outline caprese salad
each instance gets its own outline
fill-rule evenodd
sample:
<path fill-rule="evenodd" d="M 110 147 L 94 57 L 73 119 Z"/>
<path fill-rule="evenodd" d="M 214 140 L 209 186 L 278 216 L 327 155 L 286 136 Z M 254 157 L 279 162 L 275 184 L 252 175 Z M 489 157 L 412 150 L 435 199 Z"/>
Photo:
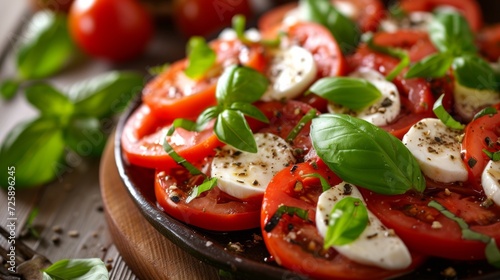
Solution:
<path fill-rule="evenodd" d="M 500 27 L 484 26 L 479 5 L 473 0 L 402 0 L 387 8 L 378 0 L 302 0 L 272 10 L 263 15 L 256 28 L 246 29 L 245 18 L 236 16 L 233 25 L 210 43 L 200 37 L 190 38 L 187 48 L 187 57 L 170 65 L 147 84 L 142 93 L 142 103 L 128 119 L 121 134 L 121 147 L 128 164 L 155 169 L 154 188 L 158 206 L 169 215 L 192 226 L 212 231 L 236 231 L 260 227 L 267 250 L 277 264 L 315 279 L 375 279 L 395 277 L 416 269 L 428 256 L 459 260 L 483 260 L 500 270 L 500 35 Z"/>

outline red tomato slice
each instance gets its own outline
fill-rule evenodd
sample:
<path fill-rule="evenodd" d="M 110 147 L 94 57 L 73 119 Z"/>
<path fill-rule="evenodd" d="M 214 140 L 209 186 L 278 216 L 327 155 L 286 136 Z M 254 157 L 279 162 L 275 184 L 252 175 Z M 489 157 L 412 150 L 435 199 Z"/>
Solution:
<path fill-rule="evenodd" d="M 461 230 L 456 222 L 446 217 L 434 208 L 427 206 L 430 201 L 434 199 L 450 211 L 465 220 L 472 230 L 495 238 L 496 242 L 500 241 L 500 209 L 497 205 L 486 208 L 481 206 L 482 200 L 478 197 L 470 196 L 442 191 L 432 194 L 421 195 L 413 194 L 407 194 L 391 196 L 381 195 L 359 188 L 362 192 L 369 209 L 381 220 L 384 225 L 395 230 L 396 234 L 401 238 L 410 249 L 424 254 L 458 260 L 472 260 L 485 258 L 485 243 L 463 239 Z"/>
<path fill-rule="evenodd" d="M 376 31 L 380 21 L 384 15 L 384 6 L 382 2 L 378 0 L 332 0 L 333 3 L 339 5 L 351 5 L 354 11 L 351 18 L 358 24 L 362 32 L 372 31 Z M 265 31 L 269 30 L 282 23 L 287 13 L 297 7 L 297 3 L 286 3 L 288 4 L 281 5 L 269 11 L 262 15 L 258 22 L 258 26 L 260 30 Z"/>
<path fill-rule="evenodd" d="M 148 106 L 143 104 L 129 117 L 124 127 L 121 139 L 122 150 L 129 163 L 143 167 L 154 168 L 172 168 L 179 165 L 164 151 L 162 144 L 165 138 L 167 130 L 170 128 L 171 123 L 167 121 L 156 118 L 152 113 Z M 166 138 L 166 139 L 178 154 L 191 162 L 195 162 L 215 153 L 214 149 L 219 146 L 223 145 L 213 132 L 212 127 L 200 132 L 191 132 L 180 128 L 175 131 L 173 135 Z"/>
<path fill-rule="evenodd" d="M 436 8 L 440 6 L 451 6 L 455 8 L 460 11 L 467 20 L 472 30 L 475 32 L 479 31 L 483 23 L 483 19 L 481 9 L 477 1 L 473 0 L 409 0 L 401 0 L 400 5 L 403 10 L 407 12 L 412 12 L 421 11 L 432 12 Z"/>
<path fill-rule="evenodd" d="M 479 33 L 477 39 L 480 51 L 486 58 L 493 62 L 497 62 L 500 57 L 500 24 L 494 24 L 496 25 L 489 26 L 482 29 Z"/>
<path fill-rule="evenodd" d="M 321 184 L 317 178 L 305 178 L 301 175 L 317 173 L 327 179 L 332 186 L 342 181 L 321 162 L 316 165 L 308 163 L 302 163 L 283 170 L 276 175 L 270 183 L 264 195 L 261 218 L 261 227 L 264 228 L 280 205 L 297 207 L 308 211 L 310 221 L 306 221 L 294 216 L 284 215 L 276 226 L 270 231 L 263 230 L 263 238 L 270 253 L 279 264 L 291 270 L 305 274 L 315 279 L 380 279 L 402 274 L 412 269 L 421 262 L 422 258 L 414 258 L 414 262 L 408 270 L 390 271 L 353 262 L 339 254 L 333 249 L 323 250 L 323 239 L 317 231 L 315 223 L 315 215 L 317 200 L 322 191 Z"/>
<path fill-rule="evenodd" d="M 482 192 L 481 179 L 481 175 L 486 165 L 490 159 L 482 150 L 485 149 L 491 152 L 495 152 L 500 150 L 500 112 L 498 112 L 492 116 L 488 115 L 483 116 L 474 120 L 468 124 L 465 130 L 465 136 L 462 143 L 462 148 L 463 160 L 469 172 L 469 180 L 472 184 L 475 190 Z M 494 106 L 498 110 L 500 110 L 500 103 Z"/>
<path fill-rule="evenodd" d="M 226 40 L 216 40 L 210 44 L 217 54 L 217 64 L 210 72 L 207 77 L 197 80 L 188 77 L 183 73 L 188 63 L 186 59 L 177 62 L 172 65 L 164 72 L 147 84 L 143 91 L 143 102 L 149 106 L 157 117 L 172 120 L 176 118 L 194 118 L 208 107 L 216 104 L 215 91 L 217 79 L 222 73 L 226 65 L 239 63 L 263 72 L 266 64 L 261 46 L 254 46 L 249 49 L 238 40 L 224 41 Z"/>
<path fill-rule="evenodd" d="M 155 193 L 157 201 L 166 213 L 179 220 L 188 224 L 209 230 L 220 231 L 234 231 L 259 227 L 261 199 L 257 199 L 250 201 L 242 201 L 225 194 L 216 187 L 211 190 L 204 193 L 187 204 L 186 199 L 189 195 L 189 191 L 196 185 L 202 184 L 203 179 L 200 177 L 194 177 L 181 167 L 167 171 L 161 171 L 157 170 L 155 177 Z M 208 166 L 211 162 L 205 162 Z"/>

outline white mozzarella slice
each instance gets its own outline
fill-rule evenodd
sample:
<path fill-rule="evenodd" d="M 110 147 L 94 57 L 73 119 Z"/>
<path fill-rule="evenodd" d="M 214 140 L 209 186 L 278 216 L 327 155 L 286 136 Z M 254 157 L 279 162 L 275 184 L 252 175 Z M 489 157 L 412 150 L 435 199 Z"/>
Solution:
<path fill-rule="evenodd" d="M 240 151 L 229 145 L 224 146 L 215 156 L 211 165 L 211 176 L 217 178 L 218 186 L 222 191 L 232 196 L 240 199 L 244 199 L 263 194 L 268 184 L 275 174 L 287 166 L 295 162 L 291 146 L 283 139 L 271 133 L 258 133 L 254 135 L 258 149 L 258 153 L 252 153 Z"/>
<path fill-rule="evenodd" d="M 475 114 L 485 107 L 495 104 L 500 102 L 500 95 L 498 92 L 489 90 L 480 90 L 466 87 L 461 85 L 455 80 L 454 87 L 454 96 L 455 106 L 454 108 L 457 114 L 461 117 L 467 122 L 472 120 Z"/>
<path fill-rule="evenodd" d="M 391 229 L 387 229 L 377 217 L 368 210 L 369 222 L 367 226 L 360 236 L 354 241 L 348 244 L 334 247 L 339 253 L 356 262 L 364 264 L 376 266 L 386 269 L 392 270 L 408 268 L 412 261 L 409 251 L 404 243 Z M 321 194 L 318 200 L 316 215 L 316 223 L 319 233 L 324 237 L 327 231 L 328 219 L 332 209 L 338 201 L 347 196 L 358 198 L 363 201 L 363 198 L 356 186 L 343 182 L 337 185 Z"/>
<path fill-rule="evenodd" d="M 490 160 L 486 166 L 482 174 L 481 181 L 485 195 L 492 200 L 495 204 L 500 205 L 500 161 L 494 161 Z"/>
<path fill-rule="evenodd" d="M 425 175 L 433 180 L 440 182 L 449 183 L 462 181 L 466 181 L 468 177 L 468 173 L 466 167 L 461 158 L 461 146 L 459 140 L 462 132 L 449 128 L 438 119 L 432 118 L 426 118 L 413 125 L 409 131 L 404 136 L 402 141 L 414 156 L 419 164 L 422 171 Z"/>
<path fill-rule="evenodd" d="M 272 58 L 267 72 L 270 84 L 267 90 L 264 94 L 261 99 L 265 101 L 277 100 L 292 99 L 304 92 L 311 83 L 315 80 L 317 73 L 317 67 L 312 54 L 304 48 L 297 46 L 292 46 L 287 48 L 275 50 L 272 54 Z"/>
<path fill-rule="evenodd" d="M 220 33 L 218 37 L 223 40 L 235 40 L 238 38 L 237 34 L 235 30 L 231 28 L 224 28 Z M 261 40 L 261 36 L 260 32 L 256 29 L 255 28 L 251 28 L 247 30 L 246 30 L 244 34 L 246 38 L 250 40 L 250 41 L 257 42 Z"/>
<path fill-rule="evenodd" d="M 401 103 L 398 90 L 394 84 L 386 80 L 384 76 L 378 72 L 374 70 L 366 68 L 362 68 L 357 71 L 352 73 L 350 76 L 352 77 L 365 79 L 375 86 L 383 94 L 375 103 L 359 112 L 355 112 L 337 104 L 329 103 L 328 108 L 329 112 L 334 113 L 340 113 L 349 114 L 361 119 L 363 119 L 377 126 L 382 126 L 390 123 L 399 115 L 401 108 Z"/>

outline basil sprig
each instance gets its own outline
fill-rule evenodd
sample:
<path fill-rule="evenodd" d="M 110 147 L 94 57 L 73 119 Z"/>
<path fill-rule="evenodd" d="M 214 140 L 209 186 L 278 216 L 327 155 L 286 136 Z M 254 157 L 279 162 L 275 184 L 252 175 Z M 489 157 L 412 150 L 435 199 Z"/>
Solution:
<path fill-rule="evenodd" d="M 193 79 L 197 79 L 201 77 L 213 66 L 216 61 L 216 54 L 214 50 L 212 50 L 203 37 L 195 36 L 190 38 L 187 48 L 188 65 L 184 72 L 189 77 Z"/>
<path fill-rule="evenodd" d="M 204 126 L 211 119 L 216 118 L 214 127 L 214 131 L 219 140 L 240 150 L 253 153 L 257 153 L 257 146 L 251 130 L 244 116 L 248 116 L 264 122 L 268 122 L 267 118 L 259 109 L 252 105 L 252 103 L 258 101 L 267 89 L 269 82 L 265 76 L 251 68 L 233 65 L 227 68 L 218 80 L 216 91 L 216 95 L 217 105 L 208 108 L 200 114 L 197 120 L 197 124 L 199 128 Z"/>
<path fill-rule="evenodd" d="M 331 33 L 336 40 L 343 53 L 346 54 L 353 52 L 359 44 L 361 37 L 361 32 L 356 23 L 338 11 L 329 0 L 301 0 L 299 3 L 299 9 L 304 13 L 305 20 L 318 23 L 326 27 Z"/>
<path fill-rule="evenodd" d="M 367 107 L 379 99 L 382 95 L 380 91 L 372 84 L 366 80 L 357 78 L 347 77 L 326 77 L 318 80 L 310 87 L 309 91 L 332 102 L 354 110 L 359 110 Z"/>
<path fill-rule="evenodd" d="M 482 58 L 477 53 L 473 34 L 466 20 L 460 13 L 447 11 L 436 13 L 429 25 L 429 37 L 440 53 L 433 54 L 414 64 L 410 68 L 404 77 L 409 78 L 419 77 L 432 78 L 443 77 L 451 67 L 455 78 L 462 86 L 483 90 L 492 90 L 496 91 L 500 90 L 500 79 L 498 75 L 490 65 Z"/>
<path fill-rule="evenodd" d="M 343 114 L 324 114 L 312 120 L 311 137 L 313 145 L 319 157 L 343 180 L 381 194 L 400 194 L 412 189 L 421 192 L 425 189 L 425 179 L 416 160 L 401 141 L 387 132 L 363 120 Z"/>
<path fill-rule="evenodd" d="M 300 218 L 306 221 L 310 221 L 308 217 L 308 210 L 306 210 L 296 207 L 284 205 L 280 205 L 276 211 L 265 225 L 264 228 L 265 231 L 268 232 L 272 231 L 278 224 L 281 219 L 283 215 L 287 214 L 290 216 L 295 216 Z"/>
<path fill-rule="evenodd" d="M 331 212 L 328 219 L 328 225 L 324 243 L 324 248 L 326 249 L 332 246 L 339 246 L 351 243 L 359 237 L 365 229 L 368 224 L 368 212 L 365 205 L 359 198 L 349 197 L 345 197 L 336 203 Z"/>
<path fill-rule="evenodd" d="M 438 118 L 448 127 L 453 128 L 451 129 L 463 130 L 466 126 L 457 121 L 447 112 L 442 103 L 443 97 L 444 99 L 444 94 L 442 94 L 436 101 L 433 106 L 433 111 Z"/>
<path fill-rule="evenodd" d="M 126 105 L 141 89 L 143 85 L 143 79 L 141 75 L 124 72 L 109 72 L 77 84 L 64 93 L 46 83 L 36 83 L 26 88 L 26 98 L 40 113 L 38 117 L 15 127 L 8 135 L 0 147 L 0 167 L 6 170 L 8 166 L 16 166 L 16 186 L 20 188 L 34 186 L 46 183 L 61 175 L 70 165 L 64 163 L 63 157 L 67 147 L 80 156 L 97 156 L 101 154 L 106 142 L 107 134 L 111 131 L 105 131 L 111 120 L 112 115 L 120 112 Z M 7 187 L 8 183 L 7 173 L 0 173 L 0 186 Z"/>
<path fill-rule="evenodd" d="M 47 268 L 42 270 L 43 276 L 43 280 L 58 280 L 62 279 L 83 280 L 87 279 L 104 280 L 109 279 L 109 274 L 105 264 L 101 259 L 97 258 L 92 258 L 88 259 L 68 259 L 60 260 L 53 264 Z"/>

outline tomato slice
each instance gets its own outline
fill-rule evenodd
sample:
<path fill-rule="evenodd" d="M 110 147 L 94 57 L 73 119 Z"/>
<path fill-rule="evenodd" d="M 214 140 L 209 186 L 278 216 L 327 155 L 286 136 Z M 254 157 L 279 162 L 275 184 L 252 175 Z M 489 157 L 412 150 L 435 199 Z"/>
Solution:
<path fill-rule="evenodd" d="M 225 67 L 231 64 L 242 64 L 260 71 L 264 71 L 265 65 L 265 61 L 262 46 L 247 47 L 240 40 L 216 40 L 209 45 L 215 50 L 217 56 L 217 60 L 216 64 L 205 77 L 197 80 L 187 77 L 184 73 L 188 63 L 187 58 L 174 63 L 170 67 L 147 84 L 143 91 L 143 102 L 149 106 L 157 117 L 172 120 L 176 118 L 190 118 L 195 117 L 208 107 L 216 104 L 215 92 L 217 79 L 222 73 Z"/>
<path fill-rule="evenodd" d="M 384 6 L 382 2 L 378 0 L 332 0 L 332 2 L 338 6 L 342 5 L 347 6 L 352 10 L 351 15 L 347 15 L 357 23 L 362 32 L 372 31 L 376 31 L 380 21 L 384 16 Z M 259 18 L 258 25 L 259 29 L 265 32 L 282 23 L 287 13 L 297 7 L 297 3 L 286 3 L 288 4 L 281 5 L 267 12 Z"/>
<path fill-rule="evenodd" d="M 499 23 L 483 28 L 478 34 L 477 39 L 480 51 L 484 56 L 492 62 L 497 62 L 500 57 L 500 25 Z"/>
<path fill-rule="evenodd" d="M 471 29 L 475 32 L 479 31 L 483 23 L 483 18 L 480 6 L 476 0 L 417 0 L 419 1 L 411 0 L 401 0 L 400 5 L 403 11 L 410 12 L 422 11 L 427 12 L 432 12 L 436 8 L 440 6 L 450 6 L 455 8 L 462 13 L 469 23 Z"/>
<path fill-rule="evenodd" d="M 475 190 L 482 192 L 481 177 L 483 171 L 490 158 L 482 151 L 485 149 L 491 152 L 495 152 L 500 150 L 500 112 L 495 113 L 497 114 L 483 116 L 474 120 L 467 125 L 465 131 L 465 136 L 462 143 L 462 148 L 463 160 L 469 172 L 469 181 Z M 498 110 L 500 110 L 500 103 L 493 106 Z"/>
<path fill-rule="evenodd" d="M 201 132 L 192 132 L 179 128 L 175 131 L 173 135 L 165 138 L 167 132 L 170 127 L 171 123 L 168 121 L 156 118 L 147 105 L 142 104 L 129 118 L 124 127 L 121 139 L 122 150 L 129 163 L 140 166 L 150 168 L 170 168 L 178 166 L 176 162 L 165 152 L 162 145 L 166 139 L 178 154 L 191 162 L 195 162 L 215 153 L 214 149 L 219 146 L 223 145 L 213 132 L 212 127 L 209 127 L 205 130 Z"/>
<path fill-rule="evenodd" d="M 166 213 L 179 220 L 188 224 L 209 230 L 220 231 L 233 231 L 254 228 L 259 226 L 261 199 L 256 199 L 249 201 L 241 201 L 226 194 L 216 187 L 187 203 L 186 199 L 191 189 L 196 185 L 202 184 L 203 179 L 199 176 L 195 178 L 182 168 L 176 168 L 166 171 L 157 170 L 155 176 L 155 193 L 157 201 L 162 208 Z M 204 166 L 208 166 L 211 162 L 207 161 Z"/>
<path fill-rule="evenodd" d="M 463 239 L 461 230 L 456 222 L 446 217 L 434 208 L 428 206 L 429 201 L 435 200 L 457 216 L 465 220 L 472 230 L 495 238 L 496 242 L 500 241 L 500 207 L 494 206 L 487 208 L 481 206 L 482 200 L 478 197 L 465 195 L 447 191 L 440 191 L 436 193 L 423 195 L 413 194 L 408 194 L 389 196 L 377 194 L 360 188 L 369 209 L 382 221 L 384 225 L 395 230 L 396 234 L 401 238 L 410 249 L 424 254 L 458 260 L 472 260 L 485 258 L 485 244 L 481 242 Z"/>
<path fill-rule="evenodd" d="M 413 268 L 420 263 L 421 258 L 415 258 L 411 267 L 407 270 L 392 271 L 353 262 L 341 255 L 331 248 L 327 250 L 323 250 L 323 239 L 317 231 L 315 223 L 315 215 L 317 200 L 322 191 L 321 184 L 317 178 L 304 178 L 303 175 L 315 173 L 319 174 L 328 180 L 331 185 L 336 185 L 342 181 L 321 162 L 317 164 L 303 163 L 292 166 L 281 171 L 273 178 L 265 192 L 262 206 L 261 223 L 263 230 L 263 238 L 270 253 L 279 264 L 291 270 L 305 274 L 315 279 L 380 279 L 401 274 Z M 280 205 L 297 207 L 308 211 L 310 221 L 306 221 L 294 216 L 284 215 L 273 229 L 268 232 L 264 228 Z"/>

